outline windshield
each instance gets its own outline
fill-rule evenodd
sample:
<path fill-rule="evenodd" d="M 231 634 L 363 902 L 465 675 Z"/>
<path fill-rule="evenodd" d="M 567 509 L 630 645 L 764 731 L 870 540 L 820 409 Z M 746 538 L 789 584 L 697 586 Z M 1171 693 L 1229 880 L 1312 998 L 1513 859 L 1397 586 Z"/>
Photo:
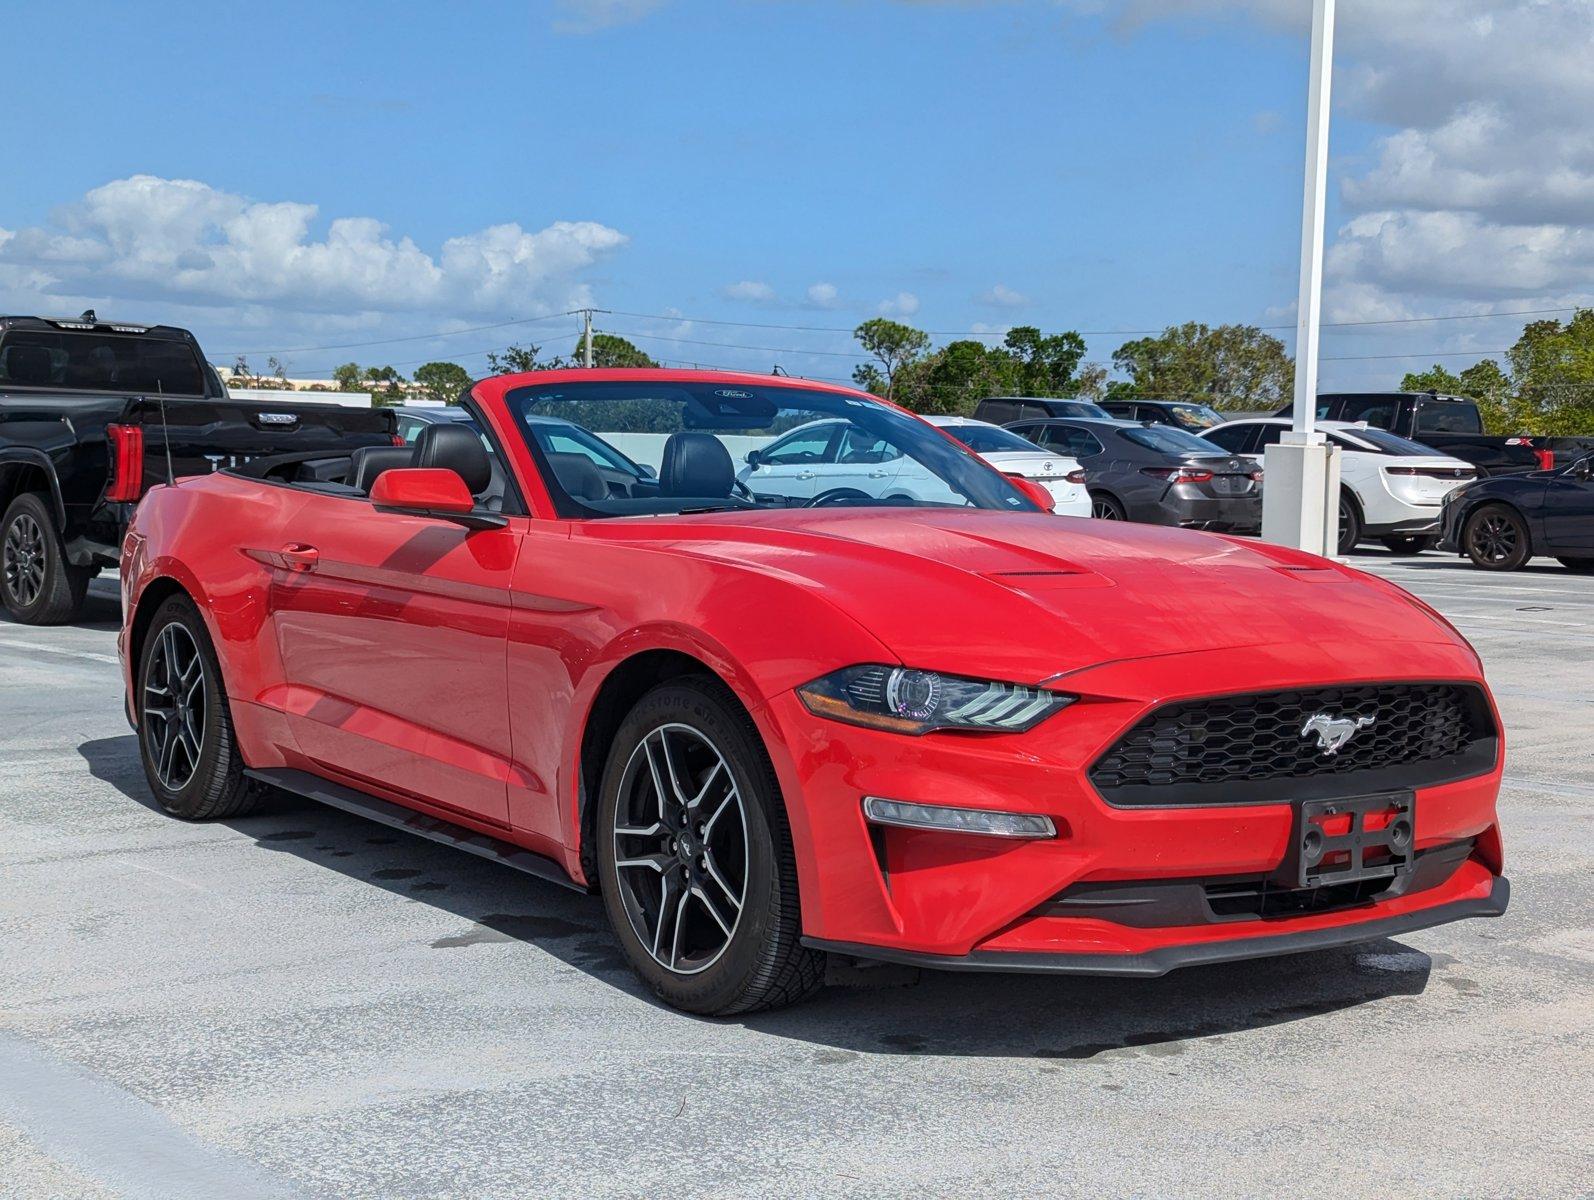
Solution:
<path fill-rule="evenodd" d="M 1124 430 L 1124 436 L 1137 444 L 1159 452 L 1182 456 L 1195 455 L 1220 455 L 1226 453 L 1220 446 L 1188 432 L 1174 427 L 1160 425 Z"/>
<path fill-rule="evenodd" d="M 999 427 L 979 424 L 956 424 L 941 426 L 943 430 L 977 453 L 1006 452 L 1014 451 L 1037 452 L 1042 448 L 1015 433 Z"/>
<path fill-rule="evenodd" d="M 969 507 L 1010 511 L 1039 510 L 1001 474 L 967 454 L 920 421 L 861 395 L 757 384 L 691 380 L 571 382 L 516 388 L 505 397 L 559 510 L 565 516 L 616 516 L 803 507 Z M 606 468 L 573 444 L 563 449 L 543 432 L 561 426 L 574 431 L 588 450 L 594 444 L 646 469 L 640 473 Z"/>
<path fill-rule="evenodd" d="M 1416 431 L 1473 434 L 1482 432 L 1481 417 L 1476 406 L 1467 402 L 1427 400 L 1419 403 L 1416 416 Z"/>
<path fill-rule="evenodd" d="M 1206 405 L 1192 404 L 1175 404 L 1170 406 L 1172 412 L 1185 423 L 1205 429 L 1213 427 L 1223 422 L 1224 418 L 1214 409 Z"/>
<path fill-rule="evenodd" d="M 1439 453 L 1432 448 L 1377 428 L 1358 428 L 1343 431 L 1346 436 L 1357 441 L 1364 442 L 1387 454 L 1405 456 L 1420 456 L 1431 457 Z"/>
<path fill-rule="evenodd" d="M 205 387 L 198 356 L 187 343 L 170 339 L 82 332 L 11 330 L 0 342 L 0 385 L 74 390 L 132 392 L 154 395 L 204 395 Z"/>

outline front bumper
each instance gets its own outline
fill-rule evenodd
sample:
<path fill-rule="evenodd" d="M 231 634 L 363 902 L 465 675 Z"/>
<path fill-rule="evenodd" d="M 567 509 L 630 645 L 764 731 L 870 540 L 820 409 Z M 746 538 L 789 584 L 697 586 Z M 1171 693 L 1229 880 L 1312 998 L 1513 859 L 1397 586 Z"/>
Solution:
<path fill-rule="evenodd" d="M 978 950 L 962 956 L 933 955 L 808 938 L 802 940 L 809 948 L 939 970 L 1142 977 L 1158 977 L 1178 968 L 1317 951 L 1409 933 L 1466 918 L 1502 916 L 1509 904 L 1509 880 L 1495 876 L 1486 896 L 1472 896 L 1431 907 L 1373 918 L 1351 925 L 1320 927 L 1237 939 L 1169 945 L 1138 952 L 1111 953 Z"/>
<path fill-rule="evenodd" d="M 1471 841 L 1466 859 L 1433 886 L 1323 910 L 1146 926 L 1082 915 L 1060 915 L 1050 902 L 1077 885 L 1202 882 L 1272 875 L 1289 852 L 1296 809 L 1284 784 L 1277 802 L 1139 809 L 1109 805 L 1089 782 L 1088 771 L 1101 752 L 1152 709 L 1180 698 L 1389 679 L 1390 644 L 1332 642 L 1250 648 L 1116 662 L 1074 673 L 1057 684 L 1082 699 L 1026 734 L 1005 735 L 932 734 L 917 738 L 843 725 L 811 715 L 791 692 L 775 697 L 758 713 L 785 796 L 797 858 L 805 935 L 811 944 L 859 956 L 986 969 L 1050 969 L 1152 975 L 1179 965 L 1364 940 L 1486 912 L 1488 904 L 1504 904 L 1496 807 L 1502 758 L 1483 774 L 1417 789 L 1417 852 Z M 871 826 L 861 811 L 865 794 L 923 803 L 1046 815 L 1058 830 L 1055 838 L 1016 842 L 967 834 Z M 1458 643 L 1417 641 L 1400 646 L 1403 678 L 1477 682 L 1476 660 Z"/>

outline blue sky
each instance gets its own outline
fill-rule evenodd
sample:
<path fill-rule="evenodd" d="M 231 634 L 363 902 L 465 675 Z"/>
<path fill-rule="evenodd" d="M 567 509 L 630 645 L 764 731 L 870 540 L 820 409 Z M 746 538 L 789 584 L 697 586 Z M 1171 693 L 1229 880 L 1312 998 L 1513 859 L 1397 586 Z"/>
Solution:
<path fill-rule="evenodd" d="M 638 315 L 600 318 L 662 359 L 845 377 L 853 348 L 844 333 L 706 323 L 847 328 L 884 310 L 927 329 L 1139 330 L 1191 319 L 1289 325 L 1296 288 L 1306 64 L 1305 32 L 1287 0 L 1060 3 L 727 3 L 574 0 L 557 4 L 34 5 L 7 13 L 12 55 L 4 87 L 9 168 L 0 177 L 0 299 L 10 311 L 69 311 L 88 302 L 124 318 L 190 325 L 213 355 L 280 350 L 292 374 L 323 374 L 340 361 L 405 363 L 444 356 L 481 370 L 485 349 L 551 332 L 561 350 L 572 318 L 365 347 L 307 349 L 481 326 L 588 304 Z M 1348 0 L 1341 62 L 1348 84 L 1336 116 L 1331 224 L 1340 247 L 1329 316 L 1346 321 L 1524 309 L 1576 301 L 1580 275 L 1428 276 L 1413 256 L 1445 257 L 1504 229 L 1508 256 L 1524 214 L 1438 209 L 1412 193 L 1412 166 L 1434 173 L 1464 111 L 1390 89 L 1379 58 L 1384 40 L 1461 65 L 1466 47 L 1435 43 L 1416 21 L 1379 28 L 1378 6 Z M 1508 345 L 1521 319 L 1370 327 L 1330 335 L 1325 354 L 1375 354 Z M 1393 384 L 1410 361 L 1326 361 L 1324 384 Z M 1105 360 L 1123 336 L 1091 335 L 1091 357 Z M 1588 214 L 1542 213 L 1574 237 Z M 1402 136 L 1428 140 L 1391 164 Z"/>

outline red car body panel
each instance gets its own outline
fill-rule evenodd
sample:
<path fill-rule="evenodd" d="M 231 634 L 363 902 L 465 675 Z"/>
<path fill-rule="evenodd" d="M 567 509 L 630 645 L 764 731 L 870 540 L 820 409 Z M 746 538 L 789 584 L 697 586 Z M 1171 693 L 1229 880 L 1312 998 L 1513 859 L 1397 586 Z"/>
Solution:
<path fill-rule="evenodd" d="M 125 664 L 147 599 L 179 586 L 197 600 L 221 660 L 240 748 L 252 768 L 296 767 L 550 856 L 582 883 L 580 743 L 595 700 L 609 673 L 638 654 L 669 651 L 696 659 L 728 685 L 749 713 L 770 754 L 790 817 L 806 936 L 829 943 L 956 958 L 979 952 L 1133 955 L 1163 947 L 1347 926 L 1488 895 L 1502 869 L 1495 806 L 1504 754 L 1479 776 L 1417 791 L 1419 849 L 1475 838 L 1473 855 L 1440 887 L 1360 907 L 1288 918 L 1141 929 L 1103 920 L 1034 915 L 1034 909 L 1073 883 L 1262 874 L 1277 867 L 1292 834 L 1290 804 L 1131 810 L 1107 805 L 1086 774 L 1104 749 L 1154 707 L 1182 699 L 1350 683 L 1483 681 L 1478 656 L 1435 612 L 1397 588 L 1327 561 L 1263 544 L 1163 528 L 974 510 L 801 509 L 583 521 L 559 518 L 503 399 L 510 387 L 565 378 L 562 372 L 484 380 L 473 393 L 529 512 L 494 530 L 473 530 L 429 517 L 376 512 L 365 502 L 221 473 L 152 490 L 137 512 L 123 554 Z M 1057 687 L 1081 699 L 1026 733 L 901 736 L 813 716 L 793 689 L 841 667 L 874 662 Z M 1059 836 L 1031 842 L 867 826 L 862 796 L 1050 815 Z M 689 372 L 695 378 L 820 389 L 808 381 Z M 636 371 L 579 371 L 580 381 L 635 379 Z"/>

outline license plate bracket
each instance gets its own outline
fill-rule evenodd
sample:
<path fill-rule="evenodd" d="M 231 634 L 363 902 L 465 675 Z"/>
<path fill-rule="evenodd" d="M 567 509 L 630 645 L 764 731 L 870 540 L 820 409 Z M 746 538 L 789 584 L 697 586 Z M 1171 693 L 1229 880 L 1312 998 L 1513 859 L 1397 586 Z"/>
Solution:
<path fill-rule="evenodd" d="M 1411 870 L 1415 861 L 1415 796 L 1410 790 L 1357 797 L 1302 801 L 1296 805 L 1289 852 L 1279 871 L 1279 882 L 1294 888 L 1315 888 L 1382 878 L 1393 879 Z"/>

